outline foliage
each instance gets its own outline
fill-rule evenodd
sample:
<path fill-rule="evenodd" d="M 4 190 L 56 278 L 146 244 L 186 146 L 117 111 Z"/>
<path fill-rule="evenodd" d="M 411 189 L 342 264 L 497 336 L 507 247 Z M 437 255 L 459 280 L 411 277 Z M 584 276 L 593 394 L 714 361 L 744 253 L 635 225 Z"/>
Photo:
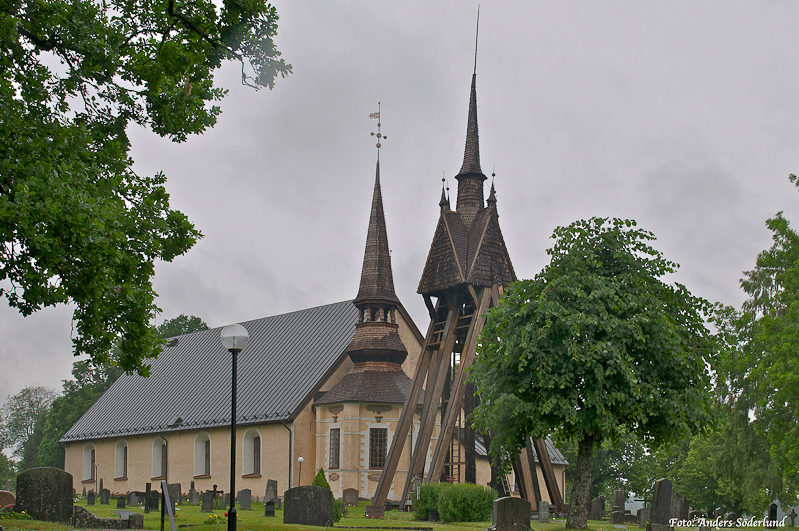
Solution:
<path fill-rule="evenodd" d="M 5 454 L 0 451 L 0 484 L 5 485 L 8 480 L 14 480 L 16 476 L 16 470 L 14 461 L 8 458 Z"/>
<path fill-rule="evenodd" d="M 424 521 L 428 520 L 427 512 L 434 511 L 438 511 L 438 500 L 441 492 L 446 489 L 452 486 L 450 483 L 422 483 L 419 488 L 419 499 L 413 499 L 414 516 L 416 520 Z"/>
<path fill-rule="evenodd" d="M 696 433 L 713 423 L 709 378 L 706 368 L 713 360 L 714 344 L 701 315 L 711 309 L 708 302 L 691 294 L 684 286 L 665 284 L 660 278 L 679 267 L 648 244 L 656 238 L 652 233 L 638 228 L 632 220 L 592 218 L 554 229 L 555 245 L 548 252 L 552 261 L 534 279 L 510 284 L 498 306 L 489 311 L 472 374 L 483 400 L 474 413 L 478 428 L 493 433 L 491 453 L 497 456 L 515 455 L 527 437 L 542 438 L 554 431 L 562 438 L 577 440 L 578 452 L 567 527 L 584 528 L 591 477 L 591 459 L 595 446 L 606 440 L 616 441 L 623 429 L 636 432 L 648 445 L 656 446 L 679 439 L 684 433 Z"/>
<path fill-rule="evenodd" d="M 773 245 L 758 254 L 754 270 L 745 272 L 740 284 L 749 297 L 740 312 L 729 308 L 718 317 L 717 324 L 725 340 L 721 377 L 728 400 L 757 420 L 753 427 L 766 439 L 775 467 L 775 472 L 783 483 L 782 492 L 777 493 L 782 504 L 797 500 L 799 469 L 799 421 L 796 413 L 799 409 L 799 236 L 780 211 L 774 217 L 767 220 L 766 225 L 772 233 Z M 794 174 L 788 179 L 799 188 L 799 180 Z"/>
<path fill-rule="evenodd" d="M 313 479 L 311 485 L 314 486 L 319 486 L 324 488 L 328 490 L 332 490 L 327 480 L 326 479 L 325 474 L 323 468 L 320 468 L 318 472 Z"/>
<path fill-rule="evenodd" d="M 45 415 L 56 396 L 56 392 L 50 388 L 41 387 L 25 387 L 15 395 L 8 396 L 0 412 L 2 416 L 2 436 L 5 447 L 14 448 L 14 455 L 21 458 L 23 457 L 25 446 L 33 437 L 37 423 Z"/>
<path fill-rule="evenodd" d="M 0 279 L 11 286 L 0 290 L 9 304 L 26 316 L 44 307 L 65 303 L 74 304 L 75 334 L 73 341 L 76 354 L 87 353 L 97 365 L 107 362 L 113 345 L 120 347 L 119 367 L 147 375 L 146 359 L 160 353 L 161 339 L 149 322 L 158 310 L 152 285 L 155 259 L 169 261 L 189 250 L 201 235 L 184 214 L 171 208 L 163 174 L 145 178 L 134 173 L 127 127 L 136 124 L 177 142 L 213 126 L 221 110 L 215 104 L 226 92 L 213 86 L 213 75 L 226 59 L 241 62 L 243 82 L 255 87 L 273 86 L 276 76 L 291 72 L 274 45 L 278 17 L 275 9 L 264 0 L 242 2 L 237 0 L 180 2 L 74 0 L 68 1 L 0 0 L 0 146 Z"/>
<path fill-rule="evenodd" d="M 342 501 L 334 498 L 333 501 L 333 508 L 334 522 L 339 522 L 343 515 L 343 505 Z"/>
<path fill-rule="evenodd" d="M 0 519 L 19 520 L 31 520 L 32 516 L 28 514 L 24 511 L 19 512 L 11 511 L 4 512 L 0 512 Z"/>
<path fill-rule="evenodd" d="M 165 321 L 156 328 L 161 337 L 165 339 L 182 335 L 197 331 L 205 330 L 209 329 L 208 325 L 200 318 L 194 315 L 188 316 L 181 314 L 178 317 Z"/>
<path fill-rule="evenodd" d="M 208 525 L 213 525 L 226 524 L 228 520 L 224 517 L 219 515 L 215 514 L 208 515 L 208 518 L 201 523 Z"/>
<path fill-rule="evenodd" d="M 437 509 L 440 519 L 444 522 L 464 522 L 483 521 L 491 518 L 493 507 L 493 502 L 497 497 L 497 492 L 489 488 L 467 483 L 459 483 L 440 491 L 437 503 Z"/>

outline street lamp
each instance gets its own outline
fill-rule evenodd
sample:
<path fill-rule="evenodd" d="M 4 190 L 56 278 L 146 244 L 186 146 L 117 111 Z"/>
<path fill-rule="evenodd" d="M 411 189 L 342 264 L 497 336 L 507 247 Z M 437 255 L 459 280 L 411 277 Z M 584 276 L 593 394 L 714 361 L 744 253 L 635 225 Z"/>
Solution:
<path fill-rule="evenodd" d="M 301 455 L 298 459 L 299 464 L 299 468 L 298 481 L 300 487 L 301 485 L 301 476 L 302 464 L 304 461 L 304 459 Z"/>
<path fill-rule="evenodd" d="M 222 329 L 220 337 L 221 343 L 232 354 L 232 378 L 231 401 L 231 449 L 230 456 L 231 460 L 230 469 L 230 508 L 228 512 L 228 531 L 236 531 L 235 484 L 236 442 L 236 410 L 237 388 L 237 354 L 246 347 L 249 339 L 248 331 L 242 326 L 238 324 L 229 325 Z"/>

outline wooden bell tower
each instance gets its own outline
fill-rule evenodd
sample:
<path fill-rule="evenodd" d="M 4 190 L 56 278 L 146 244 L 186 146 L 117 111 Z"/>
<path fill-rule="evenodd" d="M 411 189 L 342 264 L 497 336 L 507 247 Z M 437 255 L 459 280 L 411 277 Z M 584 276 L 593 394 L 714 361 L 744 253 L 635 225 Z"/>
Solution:
<path fill-rule="evenodd" d="M 484 176 L 480 166 L 475 73 L 472 79 L 464 160 L 459 173 L 456 208 L 453 212 L 443 186 L 440 204 L 440 215 L 418 290 L 423 297 L 431 318 L 419 359 L 373 500 L 373 506 L 382 506 L 386 501 L 423 388 L 425 388 L 420 426 L 412 453 L 406 481 L 398 499 L 406 500 L 414 477 L 427 481 L 475 482 L 474 432 L 463 420 L 474 407 L 474 391 L 466 383 L 466 372 L 473 362 L 477 340 L 485 322 L 485 312 L 498 302 L 504 288 L 517 279 L 499 226 L 493 183 L 488 199 L 484 200 Z M 536 508 L 539 495 L 532 453 L 530 446 L 519 457 L 515 466 L 522 482 L 522 493 Z M 550 499 L 562 510 L 562 502 L 544 445 L 534 445 L 545 449 L 538 454 L 544 471 L 548 467 L 551 477 Z M 441 427 L 436 445 L 430 448 L 439 407 L 441 412 Z M 425 463 L 432 450 L 432 459 L 425 477 Z M 452 437 L 460 429 L 459 436 Z"/>

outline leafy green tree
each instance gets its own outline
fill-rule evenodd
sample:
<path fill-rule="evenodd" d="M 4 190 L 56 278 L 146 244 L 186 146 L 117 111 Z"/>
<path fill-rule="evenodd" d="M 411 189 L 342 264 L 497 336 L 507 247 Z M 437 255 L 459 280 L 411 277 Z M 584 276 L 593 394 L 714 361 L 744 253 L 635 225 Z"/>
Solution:
<path fill-rule="evenodd" d="M 46 414 L 57 395 L 55 391 L 45 387 L 26 387 L 16 394 L 8 397 L 1 410 L 2 420 L 2 438 L 5 447 L 14 448 L 14 455 L 20 458 L 24 458 L 24 450 L 27 443 L 32 442 L 28 446 L 28 454 L 35 453 L 33 445 L 35 428 L 41 417 Z"/>
<path fill-rule="evenodd" d="M 38 451 L 38 460 L 41 466 L 64 468 L 64 449 L 57 443 L 63 436 L 113 383 L 125 371 L 117 365 L 109 364 L 96 365 L 90 361 L 73 362 L 72 374 L 75 379 L 63 381 L 63 395 L 54 400 L 43 423 L 41 444 Z M 182 315 L 163 322 L 157 329 L 162 339 L 209 328 L 200 317 Z M 118 357 L 118 348 L 111 355 L 112 359 Z"/>
<path fill-rule="evenodd" d="M 119 364 L 123 369 L 148 374 L 146 359 L 160 353 L 161 338 L 149 324 L 157 309 L 152 283 L 155 259 L 169 261 L 189 250 L 201 235 L 184 214 L 170 207 L 163 174 L 143 178 L 133 172 L 127 126 L 137 124 L 178 142 L 213 126 L 221 109 L 215 104 L 226 92 L 213 85 L 213 75 L 226 59 L 241 62 L 243 82 L 256 88 L 273 86 L 275 78 L 291 71 L 274 46 L 278 17 L 274 8 L 263 0 L 132 2 L 120 0 L 0 0 L 0 149 L 0 280 L 11 286 L 0 289 L 0 295 L 25 316 L 52 304 L 73 303 L 76 332 L 73 342 L 76 354 L 87 353 L 98 366 L 109 361 L 113 345 L 120 348 Z"/>
<path fill-rule="evenodd" d="M 0 451 L 0 481 L 4 486 L 8 480 L 14 480 L 16 476 L 16 470 L 14 461 L 10 459 L 4 454 Z"/>
<path fill-rule="evenodd" d="M 749 297 L 740 313 L 730 308 L 719 318 L 717 323 L 726 341 L 722 367 L 722 381 L 726 386 L 727 398 L 758 421 L 753 425 L 767 440 L 770 454 L 783 481 L 783 492 L 778 494 L 781 502 L 796 498 L 796 479 L 799 475 L 799 423 L 796 418 L 799 407 L 799 234 L 792 228 L 781 211 L 765 223 L 772 233 L 773 245 L 759 254 L 754 269 L 745 273 L 740 284 Z M 789 180 L 799 188 L 799 179 L 791 174 Z"/>
<path fill-rule="evenodd" d="M 664 284 L 661 277 L 679 267 L 649 245 L 655 236 L 629 220 L 594 218 L 554 229 L 555 245 L 548 252 L 552 261 L 534 279 L 511 284 L 498 306 L 489 311 L 473 373 L 482 398 L 475 415 L 478 426 L 495 434 L 490 451 L 495 455 L 515 455 L 527 437 L 542 438 L 551 432 L 576 441 L 578 448 L 567 528 L 586 528 L 586 508 L 590 492 L 593 452 L 606 440 L 616 440 L 623 430 L 634 431 L 651 446 L 678 439 L 682 434 L 699 432 L 713 421 L 710 386 L 706 368 L 715 347 L 701 315 L 710 308 L 706 300 L 691 295 L 684 286 Z"/>
<path fill-rule="evenodd" d="M 208 325 L 200 318 L 196 316 L 187 316 L 181 313 L 179 316 L 164 322 L 156 328 L 162 338 L 169 338 L 186 334 L 197 331 L 205 330 L 209 329 Z"/>

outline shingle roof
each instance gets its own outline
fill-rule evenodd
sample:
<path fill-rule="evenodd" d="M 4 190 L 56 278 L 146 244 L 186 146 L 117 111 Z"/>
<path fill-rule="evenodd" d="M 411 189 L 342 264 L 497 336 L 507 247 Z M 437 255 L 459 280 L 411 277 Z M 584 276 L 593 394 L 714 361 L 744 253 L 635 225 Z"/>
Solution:
<path fill-rule="evenodd" d="M 411 387 L 411 379 L 400 369 L 386 367 L 382 371 L 372 366 L 364 366 L 361 370 L 355 369 L 346 375 L 329 391 L 315 401 L 315 405 L 320 405 L 344 402 L 359 402 L 403 404 Z M 423 395 L 419 400 L 419 405 L 423 404 Z"/>
<path fill-rule="evenodd" d="M 122 375 L 63 437 L 61 442 L 203 428 L 230 426 L 231 358 L 220 342 L 220 328 L 180 336 L 177 346 L 166 349 L 151 365 L 151 376 Z M 250 343 L 238 356 L 238 380 L 237 423 L 244 424 L 290 421 L 342 358 L 355 330 L 358 311 L 350 300 L 327 305 L 241 323 L 249 331 Z M 182 425 L 170 428 L 166 425 L 177 417 L 183 418 Z"/>

